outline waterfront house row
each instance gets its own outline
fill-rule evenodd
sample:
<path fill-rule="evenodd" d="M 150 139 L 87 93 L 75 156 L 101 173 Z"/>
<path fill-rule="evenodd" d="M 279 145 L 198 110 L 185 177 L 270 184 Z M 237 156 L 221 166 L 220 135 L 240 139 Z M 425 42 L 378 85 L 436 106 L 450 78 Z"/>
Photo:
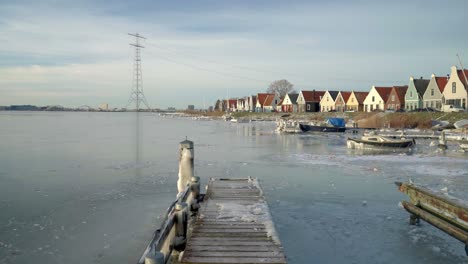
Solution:
<path fill-rule="evenodd" d="M 273 112 L 324 112 L 335 111 L 339 112 L 350 111 L 361 111 L 365 112 L 382 111 L 397 111 L 401 109 L 408 111 L 424 108 L 432 108 L 438 110 L 442 110 L 442 105 L 451 105 L 465 109 L 467 108 L 468 96 L 468 69 L 461 70 L 452 65 L 450 74 L 446 76 L 437 76 L 433 73 L 430 79 L 416 78 L 410 77 L 408 85 L 402 86 L 372 86 L 368 92 L 356 91 L 347 91 L 327 90 L 323 91 L 311 90 L 303 90 L 298 93 L 287 94 L 284 98 L 280 98 L 277 94 L 261 93 L 243 98 L 218 101 L 215 110 L 228 111 Z"/>

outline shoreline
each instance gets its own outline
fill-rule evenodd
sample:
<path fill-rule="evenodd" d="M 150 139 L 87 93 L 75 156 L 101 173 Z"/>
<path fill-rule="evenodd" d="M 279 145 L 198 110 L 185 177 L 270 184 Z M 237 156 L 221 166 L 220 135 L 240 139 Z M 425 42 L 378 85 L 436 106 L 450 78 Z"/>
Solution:
<path fill-rule="evenodd" d="M 288 120 L 301 122 L 320 121 L 324 121 L 326 118 L 335 117 L 345 118 L 346 122 L 352 121 L 356 122 L 359 128 L 414 128 L 427 129 L 432 127 L 431 120 L 449 121 L 451 123 L 464 119 L 468 119 L 468 113 L 423 112 L 405 113 L 393 113 L 377 112 L 373 113 L 361 112 L 325 112 L 288 113 L 276 112 L 271 113 L 255 112 L 233 112 L 229 114 L 240 121 L 252 120 L 275 121 L 281 118 Z M 200 112 L 184 111 L 183 113 L 194 116 L 201 116 L 210 117 L 216 119 L 221 119 L 225 112 L 210 112 L 204 113 Z M 288 115 L 287 118 L 283 116 Z"/>

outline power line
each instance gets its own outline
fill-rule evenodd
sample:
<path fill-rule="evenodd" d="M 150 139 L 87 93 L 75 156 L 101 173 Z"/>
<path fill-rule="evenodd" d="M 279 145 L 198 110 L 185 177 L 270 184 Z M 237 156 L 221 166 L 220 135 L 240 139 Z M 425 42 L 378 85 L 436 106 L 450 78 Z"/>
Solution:
<path fill-rule="evenodd" d="M 160 46 L 150 42 L 149 41 L 148 45 L 155 47 L 159 49 L 164 50 L 174 55 L 181 55 L 185 57 L 202 58 L 201 60 L 206 62 L 223 66 L 227 67 L 236 68 L 243 70 L 251 71 L 268 73 L 273 74 L 281 74 L 286 76 L 290 76 L 305 77 L 301 74 L 296 74 L 286 73 L 278 71 L 273 71 L 245 66 L 221 63 L 221 62 L 209 59 L 207 59 L 202 56 L 191 54 L 185 52 L 181 52 L 173 49 Z M 363 79 L 345 78 L 335 77 L 332 79 L 327 79 L 333 81 L 347 81 L 356 82 L 377 83 L 399 83 L 402 81 L 388 80 L 375 80 Z M 255 80 L 256 79 L 248 77 L 246 78 Z M 211 70 L 201 69 L 207 71 Z M 171 61 L 177 63 L 179 62 Z M 179 64 L 184 64 L 183 62 Z M 201 68 L 202 67 L 196 67 Z"/>

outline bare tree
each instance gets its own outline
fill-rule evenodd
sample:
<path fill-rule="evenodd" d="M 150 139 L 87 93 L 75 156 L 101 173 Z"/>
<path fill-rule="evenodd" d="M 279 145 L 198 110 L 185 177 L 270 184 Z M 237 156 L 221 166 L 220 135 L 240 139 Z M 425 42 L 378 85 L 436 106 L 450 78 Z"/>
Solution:
<path fill-rule="evenodd" d="M 270 84 L 268 90 L 267 88 L 267 93 L 274 93 L 279 95 L 283 98 L 287 93 L 294 92 L 293 88 L 293 84 L 292 84 L 288 81 L 285 79 L 281 79 L 283 80 L 277 80 L 273 82 Z"/>

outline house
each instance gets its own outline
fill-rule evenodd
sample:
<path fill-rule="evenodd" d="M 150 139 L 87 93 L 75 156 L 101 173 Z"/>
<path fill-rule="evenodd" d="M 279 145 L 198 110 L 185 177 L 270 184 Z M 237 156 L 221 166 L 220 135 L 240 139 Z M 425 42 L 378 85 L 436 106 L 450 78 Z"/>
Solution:
<path fill-rule="evenodd" d="M 297 102 L 298 98 L 299 95 L 294 93 L 292 94 L 286 94 L 284 98 L 281 103 L 281 111 L 284 112 L 298 112 L 298 106 Z"/>
<path fill-rule="evenodd" d="M 423 96 L 428 86 L 430 80 L 421 78 L 419 79 L 415 79 L 411 76 L 407 91 L 405 95 L 405 109 L 407 110 L 411 110 L 418 109 L 423 107 Z"/>
<path fill-rule="evenodd" d="M 342 112 L 346 111 L 346 103 L 349 98 L 351 94 L 351 92 L 344 92 L 340 91 L 335 101 L 335 108 L 337 112 Z"/>
<path fill-rule="evenodd" d="M 320 102 L 321 112 L 328 112 L 332 110 L 335 110 L 335 101 L 339 93 L 338 91 L 326 91 Z"/>
<path fill-rule="evenodd" d="M 346 103 L 346 110 L 349 111 L 363 111 L 364 109 L 364 101 L 368 94 L 368 92 L 358 92 L 352 91 L 350 96 Z"/>
<path fill-rule="evenodd" d="M 276 107 L 276 111 L 279 112 L 283 112 L 282 108 L 282 104 L 283 104 L 284 99 L 285 98 L 281 99 Z"/>
<path fill-rule="evenodd" d="M 314 91 L 316 90 L 309 91 L 304 91 L 304 90 L 299 93 L 297 101 L 298 108 L 298 112 L 319 112 L 320 110 L 320 102 L 325 93 L 325 91 Z"/>
<path fill-rule="evenodd" d="M 393 88 L 394 87 L 380 87 L 372 86 L 371 90 L 370 91 L 366 97 L 364 101 L 364 111 L 367 112 L 371 112 L 385 109 L 385 103 L 387 100 Z"/>
<path fill-rule="evenodd" d="M 237 99 L 229 99 L 228 102 L 228 108 L 230 112 L 233 112 L 237 111 Z"/>
<path fill-rule="evenodd" d="M 237 99 L 237 109 L 235 109 L 239 112 L 243 112 L 245 111 L 246 103 L 246 99 L 244 98 L 241 98 Z"/>
<path fill-rule="evenodd" d="M 257 100 L 257 96 L 253 95 L 248 98 L 248 111 L 250 112 L 254 112 L 256 107 Z"/>
<path fill-rule="evenodd" d="M 277 103 L 279 102 L 279 98 L 276 94 L 260 93 L 258 94 L 257 95 L 257 100 L 255 110 L 257 112 L 266 112 L 273 111 L 276 107 Z"/>
<path fill-rule="evenodd" d="M 405 107 L 405 97 L 408 87 L 409 86 L 393 86 L 388 98 L 386 102 L 385 103 L 385 110 L 395 110 L 395 111 Z"/>
<path fill-rule="evenodd" d="M 280 101 L 279 96 L 275 94 L 269 94 L 266 98 L 263 104 L 263 108 L 264 112 L 275 112 L 277 106 Z"/>
<path fill-rule="evenodd" d="M 445 87 L 449 79 L 449 77 L 438 77 L 434 75 L 436 74 L 432 74 L 431 77 L 430 81 L 426 90 L 423 96 L 423 107 L 426 108 L 432 108 L 440 110 L 442 109 L 443 99 L 444 101 L 443 92 Z"/>
<path fill-rule="evenodd" d="M 255 109 L 255 105 L 256 101 L 252 106 L 252 96 L 249 96 L 245 98 L 244 107 L 244 111 L 250 112 L 254 110 L 252 109 Z M 254 95 L 253 97 L 255 97 Z"/>
<path fill-rule="evenodd" d="M 460 107 L 467 109 L 467 96 L 468 82 L 466 78 L 468 78 L 468 69 L 461 70 L 457 70 L 456 66 L 451 66 L 451 73 L 448 81 L 443 91 L 443 96 L 445 100 L 444 104 L 448 105 L 452 105 Z"/>

